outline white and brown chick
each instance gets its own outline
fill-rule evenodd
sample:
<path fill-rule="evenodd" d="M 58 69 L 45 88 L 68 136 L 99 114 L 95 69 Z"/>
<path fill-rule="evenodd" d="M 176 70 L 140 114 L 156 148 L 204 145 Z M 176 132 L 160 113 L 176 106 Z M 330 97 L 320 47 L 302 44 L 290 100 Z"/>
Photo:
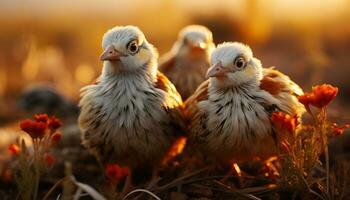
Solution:
<path fill-rule="evenodd" d="M 301 95 L 303 92 L 300 87 L 290 80 L 289 77 L 274 69 L 270 68 L 262 68 L 261 62 L 253 56 L 251 49 L 244 44 L 228 42 L 221 44 L 213 51 L 212 55 L 211 66 L 207 73 L 208 80 L 202 83 L 191 97 L 185 102 L 186 114 L 190 124 L 190 141 L 198 146 L 203 155 L 211 160 L 233 162 L 244 161 L 256 156 L 263 158 L 270 156 L 276 152 L 276 146 L 273 129 L 270 119 L 271 112 L 275 110 L 284 112 L 292 115 L 296 114 L 301 115 L 304 111 L 304 107 L 297 101 L 297 95 Z"/>
<path fill-rule="evenodd" d="M 184 100 L 187 99 L 206 78 L 205 77 L 206 72 L 210 65 L 210 56 L 211 52 L 215 46 L 213 42 L 213 37 L 211 31 L 207 28 L 203 26 L 199 25 L 191 25 L 182 29 L 179 34 L 178 39 L 173 46 L 170 52 L 161 57 L 160 62 L 159 68 L 174 84 Z"/>
<path fill-rule="evenodd" d="M 81 94 L 79 123 L 82 134 L 82 144 L 91 152 L 97 156 L 102 163 L 115 162 L 123 166 L 128 166 L 131 170 L 146 167 L 152 167 L 158 164 L 176 139 L 178 128 L 177 123 L 181 121 L 181 112 L 182 100 L 172 83 L 157 69 L 157 61 L 158 55 L 156 49 L 148 42 L 139 28 L 132 26 L 117 26 L 107 31 L 103 37 L 102 46 L 103 52 L 100 58 L 103 63 L 102 73 L 95 84 L 89 85 L 83 88 Z"/>

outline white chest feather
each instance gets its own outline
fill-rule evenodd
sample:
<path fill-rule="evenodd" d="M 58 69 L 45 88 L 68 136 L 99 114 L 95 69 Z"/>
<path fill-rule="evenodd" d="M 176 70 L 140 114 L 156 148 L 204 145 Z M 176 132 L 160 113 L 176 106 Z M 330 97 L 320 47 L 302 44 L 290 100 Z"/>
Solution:
<path fill-rule="evenodd" d="M 147 84 L 139 80 L 120 80 L 103 85 L 98 93 L 96 94 L 95 103 L 103 107 L 100 112 L 107 115 L 101 118 L 104 121 L 108 121 L 113 122 L 113 129 L 124 128 L 131 129 L 136 126 L 141 126 L 138 128 L 145 128 L 149 127 L 151 121 L 160 122 L 166 120 L 166 114 L 162 108 L 162 103 L 165 95 L 164 92 L 153 87 L 147 87 Z"/>
<path fill-rule="evenodd" d="M 206 101 L 200 102 L 199 106 L 207 115 L 206 125 L 209 134 L 206 137 L 206 142 L 210 150 L 214 152 L 221 152 L 221 154 L 230 154 L 230 156 L 240 154 L 243 152 L 250 154 L 255 154 L 262 153 L 265 140 L 273 141 L 272 133 L 272 129 L 268 112 L 264 106 L 271 105 L 278 102 L 270 95 L 263 91 L 252 88 L 238 88 L 227 89 L 226 91 L 215 91 L 215 89 L 209 89 L 209 99 Z"/>
<path fill-rule="evenodd" d="M 146 80 L 140 79 L 136 77 L 130 77 L 124 76 L 117 79 L 104 80 L 97 85 L 88 86 L 83 94 L 83 97 L 80 103 L 82 112 L 80 121 L 86 121 L 86 123 L 81 123 L 83 135 L 83 144 L 94 151 L 97 151 L 97 154 L 102 155 L 109 160 L 113 160 L 133 166 L 138 165 L 143 162 L 149 162 L 162 156 L 171 143 L 172 138 L 168 134 L 166 130 L 170 120 L 166 112 L 163 108 L 163 103 L 166 96 L 165 92 L 156 88 Z"/>

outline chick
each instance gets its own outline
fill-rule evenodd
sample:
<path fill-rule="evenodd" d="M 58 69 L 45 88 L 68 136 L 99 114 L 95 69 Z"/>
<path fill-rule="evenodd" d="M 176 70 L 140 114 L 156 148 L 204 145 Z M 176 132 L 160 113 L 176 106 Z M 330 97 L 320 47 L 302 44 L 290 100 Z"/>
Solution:
<path fill-rule="evenodd" d="M 186 116 L 190 122 L 190 141 L 199 147 L 204 155 L 213 160 L 220 161 L 229 161 L 233 162 L 244 161 L 256 156 L 263 158 L 270 156 L 276 152 L 277 148 L 272 125 L 270 119 L 270 115 L 272 111 L 277 110 L 293 115 L 297 114 L 300 115 L 305 111 L 303 105 L 298 102 L 297 95 L 301 95 L 303 92 L 300 87 L 290 80 L 287 76 L 276 70 L 272 69 L 263 69 L 261 63 L 258 59 L 253 57 L 253 53 L 249 47 L 240 43 L 229 43 L 220 44 L 212 53 L 212 64 L 207 73 L 208 80 L 202 83 L 191 97 L 185 102 Z"/>
<path fill-rule="evenodd" d="M 195 90 L 205 79 L 206 72 L 209 67 L 210 63 L 210 55 L 213 48 L 215 48 L 211 31 L 207 28 L 203 26 L 197 25 L 190 25 L 181 30 L 178 39 L 173 46 L 170 52 L 166 53 L 160 60 L 159 70 L 166 74 L 176 87 L 184 100 L 188 98 Z"/>
<path fill-rule="evenodd" d="M 159 163 L 174 141 L 179 130 L 178 123 L 182 120 L 181 115 L 182 99 L 171 82 L 161 73 L 157 69 L 157 51 L 147 40 L 139 28 L 132 26 L 117 26 L 107 31 L 103 37 L 102 44 L 103 52 L 100 58 L 103 63 L 102 73 L 95 84 L 84 87 L 81 92 L 79 124 L 82 134 L 82 144 L 99 158 L 103 163 L 110 162 L 116 162 L 123 166 L 128 166 L 131 170 L 154 166 Z"/>

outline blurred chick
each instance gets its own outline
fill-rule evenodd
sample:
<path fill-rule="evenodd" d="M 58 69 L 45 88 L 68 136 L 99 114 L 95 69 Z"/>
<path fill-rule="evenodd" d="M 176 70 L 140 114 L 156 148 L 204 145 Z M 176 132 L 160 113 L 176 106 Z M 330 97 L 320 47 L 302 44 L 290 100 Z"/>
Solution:
<path fill-rule="evenodd" d="M 78 104 L 68 99 L 61 94 L 52 87 L 45 85 L 31 85 L 24 89 L 20 95 L 18 99 L 17 104 L 20 109 L 33 114 L 42 113 L 46 113 L 50 115 L 56 115 L 60 117 L 65 117 L 63 118 L 70 117 L 75 118 L 78 116 L 79 110 Z"/>
<path fill-rule="evenodd" d="M 178 39 L 173 46 L 170 52 L 166 53 L 160 60 L 159 70 L 166 74 L 176 87 L 181 95 L 183 99 L 187 99 L 195 90 L 205 79 L 205 74 L 210 64 L 210 55 L 213 48 L 215 48 L 211 31 L 207 28 L 203 26 L 197 25 L 190 25 L 181 30 Z"/>
<path fill-rule="evenodd" d="M 299 103 L 296 96 L 303 93 L 300 87 L 290 80 L 287 76 L 276 70 L 272 69 L 263 69 L 260 61 L 253 57 L 253 53 L 249 47 L 240 43 L 229 43 L 220 44 L 212 53 L 212 64 L 207 73 L 208 80 L 202 83 L 195 92 L 185 103 L 186 112 L 190 125 L 190 141 L 199 146 L 205 156 L 218 161 L 230 161 L 234 162 L 247 160 L 255 156 L 265 158 L 276 152 L 276 146 L 273 129 L 270 120 L 270 115 L 274 110 L 285 112 L 291 115 L 301 115 L 304 111 L 303 105 Z"/>
<path fill-rule="evenodd" d="M 156 166 L 161 160 L 174 141 L 179 130 L 177 124 L 182 121 L 180 109 L 183 103 L 173 84 L 161 73 L 157 69 L 157 51 L 147 40 L 139 28 L 132 26 L 117 26 L 104 33 L 102 44 L 103 52 L 100 57 L 103 62 L 102 73 L 95 84 L 86 86 L 82 90 L 80 103 L 81 111 L 79 118 L 79 123 L 82 133 L 82 144 L 98 157 L 102 163 L 115 162 L 123 166 L 127 166 L 133 169 Z"/>

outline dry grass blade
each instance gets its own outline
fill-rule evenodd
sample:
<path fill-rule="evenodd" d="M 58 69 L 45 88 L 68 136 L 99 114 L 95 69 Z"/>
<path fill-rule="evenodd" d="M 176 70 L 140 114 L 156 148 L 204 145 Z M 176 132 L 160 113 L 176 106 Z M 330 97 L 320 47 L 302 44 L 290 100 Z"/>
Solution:
<path fill-rule="evenodd" d="M 157 200 L 161 200 L 160 198 L 153 193 L 148 190 L 142 189 L 137 189 L 132 191 L 126 195 L 124 195 L 126 196 L 122 199 L 125 200 L 133 194 L 137 193 L 138 192 L 146 193 L 147 194 L 151 196 L 155 199 Z"/>
<path fill-rule="evenodd" d="M 86 184 L 76 181 L 74 177 L 72 177 L 72 180 L 76 186 L 80 188 L 82 190 L 89 194 L 94 200 L 106 200 L 106 198 L 104 197 L 93 188 L 90 186 Z"/>
<path fill-rule="evenodd" d="M 226 175 L 220 175 L 218 176 L 213 176 L 205 177 L 194 179 L 192 179 L 185 181 L 182 182 L 183 185 L 187 184 L 196 183 L 194 182 L 199 182 L 207 180 L 212 180 L 219 179 L 227 177 Z M 266 180 L 264 179 L 263 179 L 251 176 L 240 176 L 240 178 L 250 179 L 259 180 Z M 238 178 L 238 176 L 235 176 L 231 175 L 230 177 Z"/>
<path fill-rule="evenodd" d="M 155 191 L 160 192 L 162 191 L 173 187 L 177 185 L 176 184 L 192 176 L 194 176 L 207 170 L 211 168 L 213 166 L 210 166 L 203 168 L 189 174 L 178 178 L 165 185 L 159 187 L 155 189 Z"/>
<path fill-rule="evenodd" d="M 47 200 L 53 191 L 60 185 L 61 185 L 65 178 L 63 178 L 61 179 L 55 183 L 45 195 L 43 199 L 43 200 Z"/>
<path fill-rule="evenodd" d="M 262 191 L 273 190 L 277 189 L 278 187 L 278 186 L 274 184 L 270 184 L 270 185 L 263 186 L 251 187 L 238 190 L 236 190 L 242 193 L 257 193 Z"/>
<path fill-rule="evenodd" d="M 78 188 L 78 189 L 74 195 L 73 198 L 73 200 L 79 200 L 80 197 L 83 191 L 81 188 Z"/>
<path fill-rule="evenodd" d="M 242 194 L 242 196 L 249 198 L 247 199 L 257 200 L 261 200 L 261 198 L 259 198 L 251 194 Z"/>
<path fill-rule="evenodd" d="M 257 194 L 258 194 L 275 191 L 278 189 L 278 186 L 273 184 L 268 185 L 264 186 L 253 187 L 242 189 L 234 189 L 229 186 L 224 184 L 219 181 L 214 181 L 215 184 L 220 187 L 206 187 L 214 190 L 219 191 L 222 193 L 226 193 L 233 194 L 239 196 L 244 197 L 248 199 L 252 199 L 256 200 L 261 198 L 254 196 Z"/>

